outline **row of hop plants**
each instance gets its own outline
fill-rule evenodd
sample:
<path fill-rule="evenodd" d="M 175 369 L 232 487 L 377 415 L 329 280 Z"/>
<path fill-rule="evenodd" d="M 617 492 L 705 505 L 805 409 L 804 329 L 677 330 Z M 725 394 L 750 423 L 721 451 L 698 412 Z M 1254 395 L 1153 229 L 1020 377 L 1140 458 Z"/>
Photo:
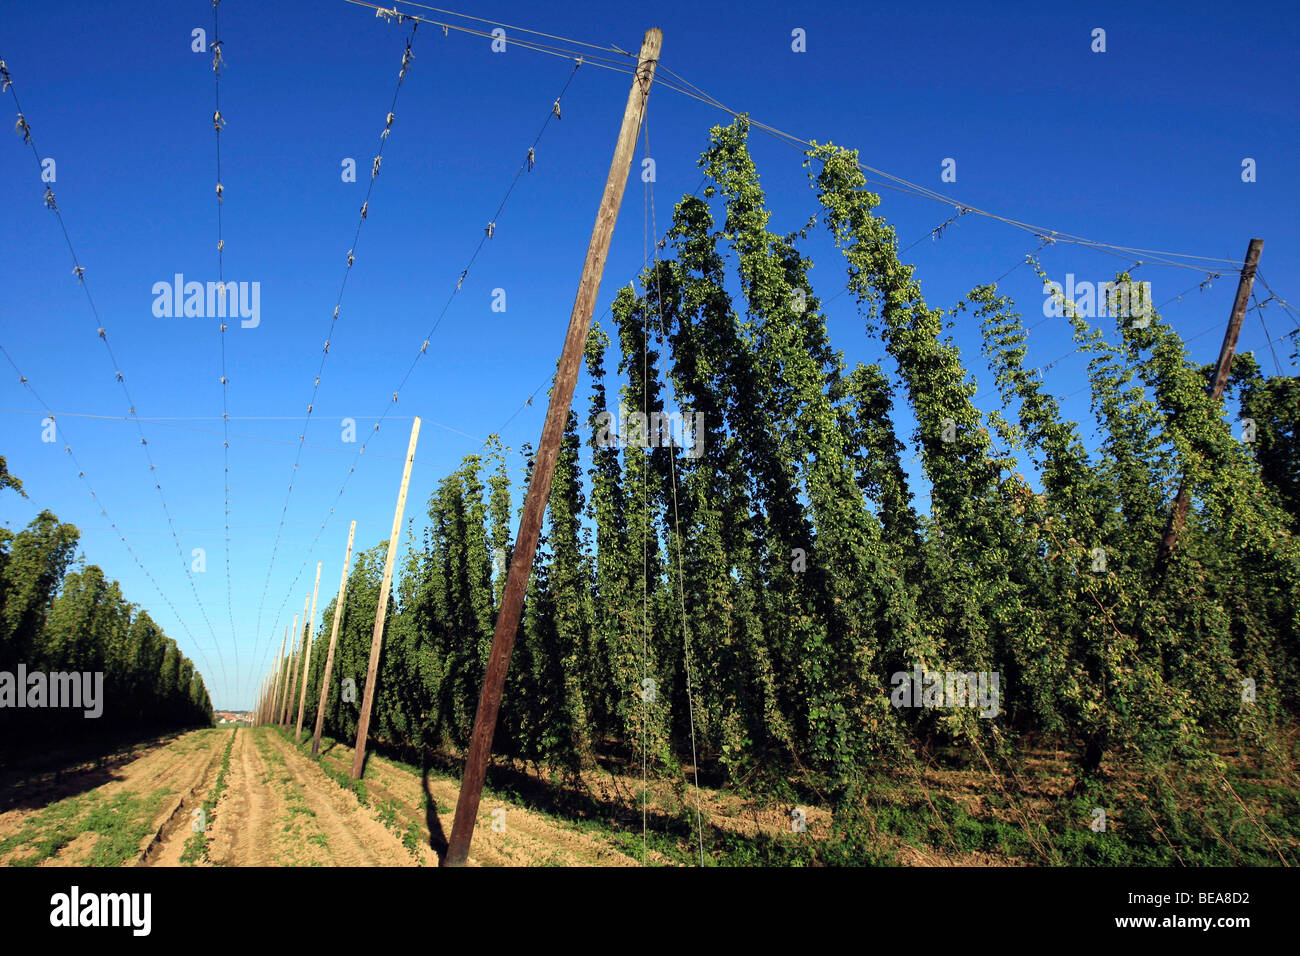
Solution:
<path fill-rule="evenodd" d="M 1240 442 L 1175 330 L 1154 312 L 1143 326 L 1120 318 L 1110 336 L 1066 301 L 1057 303 L 1087 364 L 1096 447 L 1025 364 L 1027 332 L 1012 302 L 992 284 L 974 287 L 951 311 L 930 307 L 850 149 L 813 143 L 805 163 L 823 224 L 841 255 L 864 327 L 894 363 L 848 366 L 832 344 L 801 246 L 816 222 L 792 234 L 774 233 L 742 117 L 714 131 L 700 161 L 708 186 L 677 203 L 661 257 L 613 302 L 617 347 L 598 324 L 587 341 L 588 409 L 568 417 L 496 736 L 495 751 L 574 776 L 604 755 L 675 771 L 693 757 L 720 778 L 750 784 L 798 773 L 843 798 L 879 769 L 914 764 L 918 741 L 941 740 L 1013 761 L 1018 745 L 1044 733 L 1069 740 L 1085 783 L 1112 761 L 1221 768 L 1216 739 L 1255 757 L 1287 764 L 1279 732 L 1296 707 L 1300 598 L 1296 379 L 1263 378 L 1250 356 L 1238 356 L 1229 392 L 1261 430 L 1258 442 Z M 513 525 L 506 451 L 496 438 L 440 482 L 399 576 L 386 627 L 373 735 L 400 747 L 460 750 L 467 745 L 509 560 Z M 385 544 L 359 555 L 349 585 L 326 728 L 341 740 L 355 736 Z M 891 674 L 923 670 L 1000 673 L 1000 714 L 891 706 Z M 708 423 L 698 455 L 644 439 L 608 445 L 595 422 L 615 405 L 651 416 L 675 407 Z M 947 331 L 952 316 L 965 311 L 977 318 L 1002 409 L 986 416 L 973 403 L 976 385 Z M 1159 562 L 1156 549 L 1179 485 L 1187 485 L 1194 505 L 1170 562 Z M 918 509 L 901 457 L 915 447 L 929 490 L 929 509 Z M 316 635 L 308 702 L 313 713 L 334 606 Z M 894 422 L 903 401 L 918 426 L 905 442 Z M 606 390 L 610 363 L 616 364 L 617 399 Z M 351 701 L 337 691 L 344 677 L 355 682 Z"/>
<path fill-rule="evenodd" d="M 27 674 L 102 674 L 101 714 L 91 719 L 84 715 L 88 708 L 4 708 L 0 713 L 4 733 L 0 747 L 14 753 L 32 753 L 69 744 L 100 733 L 147 733 L 212 723 L 212 706 L 202 675 L 143 608 L 127 600 L 118 582 L 107 577 L 101 569 L 78 556 L 79 530 L 44 509 L 20 532 L 0 527 L 0 670 L 16 679 L 21 664 Z M 21 480 L 8 472 L 4 458 L 0 456 L 0 493 L 26 497 Z"/>

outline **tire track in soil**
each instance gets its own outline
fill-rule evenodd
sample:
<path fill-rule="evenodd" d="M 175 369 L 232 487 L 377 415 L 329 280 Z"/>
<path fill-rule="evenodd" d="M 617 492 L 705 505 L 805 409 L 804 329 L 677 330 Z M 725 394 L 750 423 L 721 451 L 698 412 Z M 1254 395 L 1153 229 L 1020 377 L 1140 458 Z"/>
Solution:
<path fill-rule="evenodd" d="M 211 748 L 207 764 L 183 791 L 185 795 L 170 817 L 160 825 L 158 834 L 152 843 L 136 862 L 136 866 L 180 866 L 186 842 L 193 835 L 192 824 L 192 811 L 201 806 L 215 785 L 227 739 L 226 734 L 212 735 L 217 744 Z"/>
<path fill-rule="evenodd" d="M 399 839 L 358 802 L 355 795 L 344 790 L 323 774 L 321 770 L 300 754 L 278 733 L 267 734 L 272 748 L 278 753 L 310 808 L 315 811 L 317 822 L 327 837 L 333 865 L 410 866 L 414 861 Z"/>

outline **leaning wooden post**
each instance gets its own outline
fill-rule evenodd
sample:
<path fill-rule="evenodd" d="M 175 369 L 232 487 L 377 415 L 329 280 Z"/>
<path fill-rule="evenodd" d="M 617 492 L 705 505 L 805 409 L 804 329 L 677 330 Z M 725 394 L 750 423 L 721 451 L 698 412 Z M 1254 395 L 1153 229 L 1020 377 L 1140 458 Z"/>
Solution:
<path fill-rule="evenodd" d="M 1209 393 L 1214 400 L 1221 400 L 1229 375 L 1237 341 L 1251 292 L 1263 243 L 1263 239 L 1251 238 L 1241 272 L 1236 294 Z M 1180 486 L 1158 550 L 1156 566 L 1156 580 L 1158 586 L 1162 581 L 1190 509 L 1190 490 L 1184 481 Z"/>
<path fill-rule="evenodd" d="M 312 633 L 314 625 L 322 563 L 318 562 L 311 602 L 311 612 L 309 616 L 305 639 L 306 643 L 306 656 L 303 669 L 302 681 L 295 737 L 295 742 L 299 741 L 301 736 L 305 702 L 305 696 L 312 653 Z"/>
<path fill-rule="evenodd" d="M 560 445 L 589 331 L 592 314 L 662 43 L 662 32 L 654 27 L 644 34 L 637 71 L 630 91 L 601 203 L 596 217 L 536 456 L 481 692 L 448 849 L 441 865 L 454 866 L 466 864 L 490 753 L 504 684 Z"/>
<path fill-rule="evenodd" d="M 289 630 L 286 626 L 281 646 L 276 662 L 276 674 L 273 692 L 267 702 L 267 723 L 273 722 L 278 714 L 279 702 L 282 689 L 282 676 L 285 647 Z"/>
<path fill-rule="evenodd" d="M 414 418 L 386 556 L 372 639 L 362 706 L 359 720 L 351 778 L 355 782 L 361 775 L 366 753 L 366 745 L 384 628 L 399 535 L 421 422 L 418 416 Z"/>
<path fill-rule="evenodd" d="M 292 627 L 292 632 L 295 638 L 295 645 L 289 645 L 289 656 L 285 661 L 284 687 L 277 710 L 277 723 L 284 726 L 287 722 L 289 689 L 292 685 L 291 676 L 291 661 L 295 659 L 295 649 L 298 638 L 298 615 L 295 614 Z"/>
<path fill-rule="evenodd" d="M 350 527 L 339 589 L 336 601 L 326 661 L 321 686 L 313 738 L 312 753 L 313 757 L 318 756 L 328 696 L 337 639 L 346 596 L 346 589 L 356 524 L 356 520 L 352 520 Z"/>

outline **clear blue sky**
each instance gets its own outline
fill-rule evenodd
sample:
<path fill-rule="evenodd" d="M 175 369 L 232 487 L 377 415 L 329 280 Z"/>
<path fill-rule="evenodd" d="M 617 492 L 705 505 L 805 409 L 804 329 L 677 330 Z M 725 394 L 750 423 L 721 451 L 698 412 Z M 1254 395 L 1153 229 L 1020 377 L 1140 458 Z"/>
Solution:
<path fill-rule="evenodd" d="M 222 480 L 220 340 L 215 319 L 154 317 L 154 282 L 217 279 L 213 77 L 209 55 L 190 52 L 192 28 L 212 29 L 209 1 L 8 3 L 0 14 L 0 46 L 42 156 L 56 160 L 55 193 L 143 424 L 184 553 L 207 549 L 194 600 L 132 423 L 111 420 L 127 412 L 30 150 L 7 128 L 0 143 L 0 341 L 60 418 L 58 443 L 41 442 L 43 411 L 0 361 L 0 448 L 31 499 L 0 498 L 0 519 L 16 531 L 44 507 L 82 529 L 82 547 L 196 659 L 218 707 L 249 707 L 263 670 L 323 561 L 320 609 L 336 589 L 348 518 L 357 518 L 359 548 L 387 538 L 411 414 L 425 419 L 407 512 L 418 524 L 435 483 L 543 386 L 502 435 L 509 447 L 535 441 L 629 82 L 625 75 L 583 66 L 475 265 L 403 392 L 397 410 L 361 460 L 313 555 L 308 551 L 355 457 L 339 426 L 350 415 L 364 438 L 430 329 L 572 68 L 567 60 L 421 26 L 344 298 L 265 601 L 261 597 L 302 423 L 408 31 L 345 2 L 221 2 L 225 278 L 261 283 L 259 328 L 230 327 L 226 339 L 231 426 L 231 613 L 227 611 Z M 1300 154 L 1295 83 L 1300 36 L 1294 4 L 960 3 L 783 3 L 537 4 L 492 0 L 462 12 L 634 52 L 646 26 L 664 29 L 663 63 L 729 105 L 800 137 L 859 147 L 865 163 L 1007 217 L 1119 245 L 1239 260 L 1251 235 L 1266 239 L 1260 270 L 1278 294 L 1300 304 Z M 1039 244 L 1032 235 L 990 219 L 969 216 L 911 251 L 930 304 L 949 308 L 975 284 L 999 277 Z M 695 162 L 721 112 L 661 87 L 650 96 L 649 123 L 658 226 L 701 178 Z M 758 131 L 750 138 L 774 214 L 773 229 L 796 229 L 817 209 L 797 152 Z M 1230 276 L 1163 309 L 1200 361 L 1213 361 L 1236 283 Z M 644 190 L 634 174 L 624 204 L 596 316 L 642 259 Z M 1061 320 L 1031 333 L 1030 364 L 1066 357 L 1046 375 L 1056 395 L 1072 395 L 1087 381 Z M 886 189 L 882 209 L 907 245 L 953 214 L 941 203 Z M 1103 281 L 1131 260 L 1060 243 L 1040 255 L 1052 276 Z M 881 357 L 845 295 L 827 307 L 834 342 L 852 363 Z M 113 519 L 185 621 L 190 637 L 99 515 L 62 446 L 69 441 Z M 843 263 L 820 235 L 809 245 L 815 294 L 827 299 L 843 288 Z M 1149 264 L 1138 270 L 1160 304 L 1201 281 L 1192 270 Z M 1042 287 L 1021 267 L 1003 283 L 1031 324 L 1042 316 Z M 953 332 L 983 393 L 992 386 L 974 330 L 960 321 Z M 1258 316 L 1252 312 L 1240 342 L 1274 372 Z M 1274 338 L 1294 327 L 1275 305 L 1262 312 Z M 1071 417 L 1088 420 L 1086 392 L 1065 402 Z M 358 183 L 340 181 L 343 158 L 357 158 Z M 1090 52 L 1092 28 L 1107 30 L 1107 53 Z M 940 182 L 943 158 L 957 159 L 957 183 Z M 1258 182 L 1241 182 L 1242 158 L 1257 160 Z M 492 312 L 492 289 L 506 289 L 506 312 Z M 793 29 L 806 30 L 806 53 L 790 49 Z M 1276 345 L 1288 373 L 1290 342 Z"/>

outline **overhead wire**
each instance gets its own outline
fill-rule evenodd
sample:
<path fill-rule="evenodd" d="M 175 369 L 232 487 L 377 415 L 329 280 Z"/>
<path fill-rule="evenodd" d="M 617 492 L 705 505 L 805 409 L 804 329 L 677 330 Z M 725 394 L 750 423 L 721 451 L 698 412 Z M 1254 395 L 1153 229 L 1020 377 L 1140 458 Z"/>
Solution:
<path fill-rule="evenodd" d="M 404 6 L 409 6 L 483 23 L 487 23 L 497 27 L 526 33 L 571 44 L 608 52 L 618 53 L 636 62 L 637 56 L 610 45 L 603 46 L 505 23 L 419 3 L 414 0 L 397 0 Z"/>
<path fill-rule="evenodd" d="M 583 58 L 583 63 L 631 76 L 636 70 L 628 67 L 611 57 L 529 40 L 516 39 L 507 39 L 508 45 L 569 59 Z M 376 17 L 395 19 L 399 22 L 409 20 L 418 23 L 428 23 L 443 29 L 444 35 L 453 30 L 457 32 L 490 40 L 501 39 L 489 32 L 401 11 L 361 0 L 344 0 L 349 3 L 376 11 Z M 593 44 L 580 44 L 595 49 L 606 49 Z M 625 55 L 611 48 L 610 52 Z"/>
<path fill-rule="evenodd" d="M 412 45 L 419 23 L 414 22 L 405 42 L 401 66 L 383 128 L 380 134 L 378 148 L 372 163 L 370 176 L 351 245 L 347 253 L 346 264 L 324 342 L 305 415 L 289 483 L 258 606 L 254 647 L 256 652 L 257 642 L 264 639 L 261 624 L 265 603 L 281 540 L 281 536 L 302 458 L 302 452 L 311 421 L 325 365 L 340 315 L 348 280 L 354 264 L 362 228 L 368 216 L 368 207 L 382 164 L 383 152 L 393 125 L 399 95 L 406 75 L 413 58 Z M 282 603 L 270 630 L 274 631 L 284 607 Z"/>
<path fill-rule="evenodd" d="M 126 538 L 124 529 L 120 528 L 95 489 L 74 450 L 64 428 L 59 425 L 60 415 L 51 408 L 17 364 L 10 352 L 0 343 L 0 352 L 18 376 L 20 383 L 45 410 L 50 422 L 57 428 L 55 435 L 62 435 L 61 442 L 96 507 L 126 550 L 136 567 L 156 590 L 184 632 L 189 644 L 200 657 L 209 674 L 215 676 L 215 672 L 201 644 L 195 639 L 186 622 L 152 574 L 144 565 L 138 554 Z"/>
<path fill-rule="evenodd" d="M 229 383 L 227 367 L 226 333 L 227 329 L 226 319 L 228 292 L 224 279 L 224 241 L 223 222 L 224 188 L 222 177 L 221 148 L 221 130 L 226 125 L 221 109 L 220 89 L 221 69 L 224 62 L 224 49 L 220 34 L 219 12 L 220 0 L 212 0 L 213 16 L 213 40 L 211 44 L 214 76 L 214 105 L 213 124 L 215 136 L 217 220 L 218 241 L 217 246 L 218 274 L 217 292 L 223 305 L 219 328 L 223 437 L 223 488 L 224 492 L 226 599 L 237 686 L 240 674 L 238 648 L 239 643 L 233 613 L 230 519 L 230 474 Z"/>
<path fill-rule="evenodd" d="M 98 310 L 86 278 L 86 270 L 81 264 L 64 217 L 51 186 L 47 185 L 44 194 L 44 205 L 54 213 L 74 264 L 73 273 L 85 294 L 91 315 L 95 322 L 97 334 L 114 369 L 114 377 L 121 390 L 128 407 L 131 418 L 136 424 L 141 446 L 169 527 L 173 529 L 173 543 L 200 613 L 207 627 L 218 658 L 222 679 L 228 693 L 231 689 L 219 642 L 199 593 L 189 564 L 184 555 L 162 484 L 142 426 L 136 415 L 136 406 Z M 24 113 L 9 70 L 4 59 L 0 57 L 0 92 L 9 91 L 19 118 L 14 128 L 31 150 L 38 168 L 44 175 L 44 166 L 35 143 L 31 125 Z"/>
<path fill-rule="evenodd" d="M 1210 274 L 1223 270 L 1175 260 L 1190 260 L 1240 267 L 1235 259 L 1171 252 L 1099 241 L 1057 230 L 1047 229 L 976 207 L 909 180 L 857 161 L 857 165 L 870 182 L 954 206 L 960 216 L 970 212 L 1034 233 L 1050 242 L 1060 241 L 1080 245 L 1121 257 L 1146 256 L 1150 264 L 1193 269 Z M 669 67 L 661 63 L 656 84 L 737 117 L 745 115 L 752 126 L 805 152 L 814 147 L 811 142 L 731 108 Z M 629 59 L 635 59 L 634 55 L 612 44 L 600 45 L 555 34 L 503 23 L 407 0 L 403 0 L 405 5 L 489 24 L 607 53 L 611 51 Z M 433 21 L 442 27 L 487 37 L 492 36 L 470 28 Z M 572 56 L 572 49 L 547 47 L 542 51 Z M 379 11 L 384 8 L 357 0 L 347 0 Z M 1296 312 L 1287 304 L 1288 315 L 1294 322 Z M 630 69 L 618 65 L 619 72 L 632 73 Z"/>
<path fill-rule="evenodd" d="M 173 419 L 146 417 L 140 419 L 143 423 L 201 434 L 222 435 L 223 431 L 179 424 L 176 421 L 218 421 L 220 417 L 209 417 Z M 128 417 L 92 413 L 63 411 L 57 414 L 64 417 L 115 422 L 132 422 Z M 230 432 L 231 437 L 246 441 L 283 445 L 296 445 L 296 441 Z M 477 442 L 486 442 L 482 438 L 446 424 L 422 417 L 422 423 L 434 426 Z M 258 421 L 298 421 L 299 416 L 254 416 L 246 417 L 231 416 L 231 421 L 247 420 Z M 350 455 L 355 453 L 332 445 L 323 445 L 307 442 L 306 448 L 338 454 Z M 0 414 L 45 414 L 40 411 L 31 409 L 0 408 Z M 371 453 L 370 457 L 383 460 L 404 461 L 404 456 Z M 430 467 L 433 462 L 416 458 L 413 463 Z M 400 416 L 397 420 L 410 420 L 412 416 Z"/>
<path fill-rule="evenodd" d="M 521 178 L 535 167 L 537 160 L 537 149 L 552 120 L 562 120 L 562 103 L 578 70 L 586 61 L 575 57 L 575 63 L 559 93 L 552 101 L 537 133 L 524 153 L 519 166 L 492 216 L 488 220 L 465 266 L 458 274 L 441 309 L 426 333 L 381 414 L 375 417 L 375 426 L 353 454 L 354 460 L 305 555 L 304 560 L 286 594 L 285 602 L 303 571 L 308 566 L 312 554 L 344 494 L 359 460 L 394 407 L 420 361 L 427 354 L 431 340 L 441 325 L 488 241 L 494 238 L 497 225 Z"/>
<path fill-rule="evenodd" d="M 1252 287 L 1251 298 L 1255 303 L 1254 310 L 1256 311 L 1274 362 L 1276 375 L 1282 376 L 1281 366 L 1263 315 L 1263 305 L 1268 302 L 1267 298 L 1264 303 L 1259 302 Z"/>
<path fill-rule="evenodd" d="M 1061 231 L 1048 229 L 996 214 L 884 171 L 856 161 L 858 168 L 865 173 L 869 172 L 918 195 L 1037 234 L 1050 235 L 1054 240 L 1133 255 L 1139 254 L 1166 260 L 1166 264 L 1205 271 L 1212 271 L 1205 268 L 1173 261 L 1175 259 L 1194 259 L 1222 264 L 1238 265 L 1235 260 L 1204 256 L 1159 251 L 1096 241 Z M 789 144 L 806 153 L 814 148 L 814 143 L 757 120 L 740 111 L 731 109 L 669 68 L 660 67 L 679 82 L 680 86 L 669 81 L 660 81 L 661 85 L 727 113 L 736 118 L 745 117 L 751 126 Z"/>
<path fill-rule="evenodd" d="M 879 178 L 876 182 L 894 189 L 954 206 L 958 211 L 956 215 L 940 226 L 940 230 L 961 216 L 971 212 L 1033 233 L 1044 241 L 1040 248 L 1058 241 L 1080 245 L 1122 258 L 1143 255 L 1151 260 L 1150 264 L 1194 269 L 1217 279 L 1222 270 L 1176 261 L 1180 259 L 1239 266 L 1233 259 L 1171 252 L 1097 241 L 1069 233 L 1040 227 L 972 206 L 926 187 L 857 161 L 857 166 L 862 172 Z M 658 69 L 672 79 L 658 76 L 657 84 L 737 117 L 745 115 L 750 125 L 805 152 L 813 148 L 813 143 L 730 108 L 695 84 L 661 63 Z M 605 51 L 611 50 L 629 58 L 633 55 L 612 45 L 602 46 L 557 35 L 501 23 L 419 3 L 406 1 L 405 5 L 528 33 L 569 44 Z M 491 36 L 480 31 L 453 25 L 449 28 L 482 36 Z M 1022 260 L 994 281 L 1000 281 L 1023 265 Z M 347 1 L 379 10 L 383 9 L 357 0 Z M 1295 322 L 1294 311 L 1287 305 L 1288 316 Z M 543 52 L 560 52 L 553 48 Z M 448 24 L 439 23 L 446 31 Z"/>

